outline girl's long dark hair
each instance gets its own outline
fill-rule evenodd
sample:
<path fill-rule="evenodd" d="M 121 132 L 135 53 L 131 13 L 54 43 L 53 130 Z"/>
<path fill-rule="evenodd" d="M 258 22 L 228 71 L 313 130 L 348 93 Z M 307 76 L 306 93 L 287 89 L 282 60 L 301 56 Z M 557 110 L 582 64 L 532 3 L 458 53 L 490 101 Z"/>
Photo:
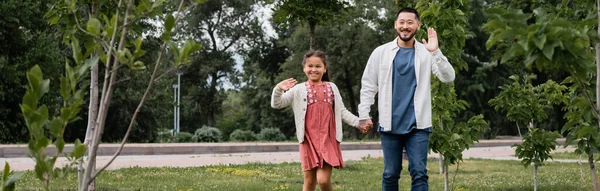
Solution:
<path fill-rule="evenodd" d="M 309 57 L 317 57 L 321 59 L 324 64 L 326 70 L 327 70 L 323 75 L 321 80 L 324 81 L 330 81 L 329 75 L 328 72 L 329 71 L 327 61 L 327 56 L 325 52 L 320 50 L 309 50 L 304 56 L 303 62 L 302 64 L 304 65 Z"/>

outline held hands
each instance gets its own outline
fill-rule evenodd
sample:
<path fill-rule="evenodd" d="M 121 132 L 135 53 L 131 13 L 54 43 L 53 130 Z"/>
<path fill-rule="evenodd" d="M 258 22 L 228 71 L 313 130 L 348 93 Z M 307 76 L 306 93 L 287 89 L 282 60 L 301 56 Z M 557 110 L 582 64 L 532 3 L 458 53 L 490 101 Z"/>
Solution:
<path fill-rule="evenodd" d="M 286 91 L 293 87 L 297 82 L 294 78 L 290 78 L 285 80 L 284 80 L 277 84 L 277 87 L 285 91 Z"/>
<path fill-rule="evenodd" d="M 428 33 L 428 37 L 429 41 L 428 43 L 425 39 L 422 39 L 422 43 L 424 44 L 426 48 L 429 52 L 433 52 L 437 50 L 439 45 L 438 43 L 438 39 L 436 31 L 433 28 L 429 27 L 427 33 Z"/>
<path fill-rule="evenodd" d="M 359 120 L 359 124 L 358 127 L 361 131 L 364 134 L 368 133 L 371 128 L 373 127 L 373 123 L 372 122 L 370 119 L 365 119 L 367 120 Z"/>

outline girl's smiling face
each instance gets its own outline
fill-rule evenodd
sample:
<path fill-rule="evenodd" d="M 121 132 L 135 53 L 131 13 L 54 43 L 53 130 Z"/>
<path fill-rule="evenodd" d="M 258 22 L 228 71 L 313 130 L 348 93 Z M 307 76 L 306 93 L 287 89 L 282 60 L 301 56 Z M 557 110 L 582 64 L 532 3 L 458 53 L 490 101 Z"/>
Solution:
<path fill-rule="evenodd" d="M 308 78 L 308 80 L 314 83 L 320 83 L 323 76 L 327 70 L 325 65 L 322 59 L 316 56 L 312 56 L 307 58 L 306 58 L 304 66 L 304 72 Z"/>

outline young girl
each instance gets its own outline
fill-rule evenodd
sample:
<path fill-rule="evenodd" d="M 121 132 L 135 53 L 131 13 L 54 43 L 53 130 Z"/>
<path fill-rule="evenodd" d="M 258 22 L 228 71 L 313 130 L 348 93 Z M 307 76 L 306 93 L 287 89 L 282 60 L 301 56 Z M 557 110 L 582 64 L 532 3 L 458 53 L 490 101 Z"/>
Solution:
<path fill-rule="evenodd" d="M 358 123 L 358 117 L 354 115 L 345 108 L 339 91 L 336 85 L 330 82 L 327 71 L 326 54 L 322 51 L 309 51 L 304 55 L 303 64 L 303 70 L 309 81 L 300 84 L 296 84 L 296 80 L 292 78 L 284 80 L 278 84 L 273 90 L 271 104 L 273 108 L 282 108 L 292 105 L 295 119 L 297 139 L 300 143 L 299 148 L 304 180 L 303 191 L 315 190 L 317 182 L 322 191 L 332 190 L 331 176 L 332 172 L 332 167 L 339 168 L 343 168 L 344 164 L 340 148 L 340 143 L 343 137 L 342 126 L 342 120 L 352 126 L 357 127 Z"/>

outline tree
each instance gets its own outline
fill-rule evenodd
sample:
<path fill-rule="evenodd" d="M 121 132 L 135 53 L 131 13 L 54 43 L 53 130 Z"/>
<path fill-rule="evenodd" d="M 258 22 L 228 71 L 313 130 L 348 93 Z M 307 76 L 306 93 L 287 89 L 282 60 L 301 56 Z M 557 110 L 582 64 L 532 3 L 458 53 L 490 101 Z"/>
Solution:
<path fill-rule="evenodd" d="M 589 91 L 591 76 L 598 75 L 593 73 L 594 57 L 590 44 L 598 38 L 598 34 L 590 29 L 597 27 L 596 10 L 590 10 L 593 1 L 579 1 L 575 3 L 563 0 L 561 4 L 541 6 L 533 9 L 533 14 L 525 14 L 521 11 L 510 10 L 510 12 L 504 9 L 496 8 L 488 9 L 486 12 L 490 18 L 485 26 L 491 34 L 487 44 L 488 49 L 495 46 L 506 47 L 506 51 L 503 51 L 501 62 L 505 62 L 517 59 L 522 59 L 524 65 L 528 68 L 536 68 L 540 70 L 548 70 L 555 69 L 568 71 L 570 75 L 563 83 L 570 84 L 569 91 L 570 96 L 565 117 L 568 121 L 563 128 L 563 133 L 567 134 L 567 145 L 576 143 L 578 147 L 576 152 L 588 154 L 588 159 L 594 185 L 594 190 L 600 190 L 593 155 L 599 146 L 598 140 L 599 134 L 597 123 L 599 115 L 593 100 L 594 92 Z M 507 46 L 508 42 L 517 46 Z"/>
<path fill-rule="evenodd" d="M 309 27 L 309 45 L 310 50 L 315 50 L 316 46 L 315 38 L 315 32 L 316 26 L 324 21 L 332 20 L 340 17 L 349 7 L 349 3 L 345 1 L 333 0 L 279 0 L 275 2 L 274 14 L 274 20 L 280 22 L 289 24 L 298 22 L 303 23 L 307 23 Z"/>
<path fill-rule="evenodd" d="M 133 128 L 136 118 L 149 94 L 157 75 L 157 70 L 160 65 L 163 51 L 169 46 L 174 58 L 174 67 L 187 63 L 189 55 L 201 47 L 192 40 L 188 40 L 180 47 L 171 41 L 172 30 L 183 10 L 184 0 L 180 1 L 176 13 L 179 15 L 164 14 L 162 5 L 165 1 L 158 1 L 152 2 L 148 0 L 138 1 L 130 0 L 126 2 L 121 0 L 116 6 L 108 6 L 111 1 L 88 1 L 56 2 L 44 16 L 51 24 L 60 26 L 61 32 L 64 32 L 63 42 L 71 45 L 73 61 L 77 67 L 76 77 L 80 77 L 85 69 L 79 69 L 80 66 L 92 66 L 99 62 L 105 64 L 104 79 L 98 108 L 98 113 L 95 120 L 96 123 L 91 126 L 93 131 L 89 144 L 90 153 L 86 163 L 84 175 L 79 182 L 79 190 L 87 190 L 91 182 L 119 155 Z M 161 37 L 163 42 L 147 87 L 132 117 L 121 144 L 112 158 L 106 165 L 95 172 L 95 164 L 96 152 L 105 127 L 108 110 L 118 77 L 120 67 L 127 67 L 133 71 L 146 69 L 145 64 L 138 59 L 147 52 L 141 48 L 143 39 L 140 24 L 141 20 L 156 17 L 164 18 L 164 31 Z M 67 62 L 67 69 L 66 82 L 61 82 L 61 93 L 66 101 L 71 101 L 66 98 L 66 87 L 75 88 L 78 82 L 70 70 Z M 36 153 L 32 151 L 32 155 L 39 158 L 37 165 L 43 165 L 46 161 L 43 150 Z M 64 109 L 60 110 L 63 117 L 77 112 L 79 108 Z M 55 137 L 59 138 L 59 144 L 64 144 L 58 135 L 63 136 L 65 123 L 64 123 L 61 131 L 56 134 L 55 129 L 50 129 Z M 36 140 L 46 140 L 39 130 L 31 134 L 37 136 Z M 79 89 L 75 94 L 77 99 L 82 97 Z M 41 169 L 53 171 L 53 162 L 49 167 Z M 41 72 L 35 72 L 33 76 L 41 78 Z M 36 119 L 26 115 L 26 121 Z M 194 5 L 202 2 L 194 1 Z M 63 103 L 64 107 L 70 106 Z M 92 105 L 95 100 L 91 100 Z M 81 150 L 86 151 L 85 147 Z"/>
<path fill-rule="evenodd" d="M 521 163 L 523 164 L 525 168 L 534 165 L 534 191 L 538 191 L 538 179 L 537 177 L 538 167 L 544 165 L 544 163 L 548 158 L 552 159 L 550 152 L 555 149 L 558 144 L 555 140 L 561 136 L 556 132 L 552 131 L 546 131 L 542 129 L 536 128 L 531 128 L 529 133 L 522 139 L 524 139 L 523 143 L 512 145 L 517 148 L 515 151 L 518 158 L 522 159 Z"/>
<path fill-rule="evenodd" d="M 511 84 L 500 87 L 502 90 L 497 97 L 489 101 L 490 105 L 494 106 L 496 110 L 506 112 L 509 119 L 517 123 L 517 129 L 519 123 L 524 124 L 534 124 L 542 121 L 548 117 L 546 110 L 552 109 L 552 104 L 562 104 L 567 102 L 567 97 L 563 95 L 567 88 L 565 85 L 560 85 L 551 80 L 545 83 L 534 87 L 531 82 L 535 75 L 526 75 L 521 79 L 516 74 L 510 77 L 515 81 Z M 534 128 L 535 125 L 529 125 L 529 133 L 525 136 L 523 144 L 515 144 L 516 150 L 516 156 L 521 159 L 524 166 L 534 165 L 534 190 L 537 190 L 537 171 L 539 166 L 542 166 L 544 161 L 551 157 L 550 152 L 555 149 L 557 144 L 556 139 L 561 136 L 553 131 L 547 131 L 538 128 Z"/>
<path fill-rule="evenodd" d="M 291 110 L 284 110 L 284 112 L 272 109 L 269 104 L 264 104 L 270 102 L 272 89 L 278 82 L 277 77 L 282 71 L 281 66 L 291 54 L 289 48 L 280 43 L 274 38 L 266 36 L 265 33 L 257 33 L 248 44 L 249 48 L 243 53 L 244 57 L 242 80 L 244 85 L 240 89 L 245 101 L 243 104 L 248 106 L 247 114 L 249 119 L 245 123 L 249 129 L 256 133 L 260 132 L 264 128 L 278 128 L 288 137 L 294 136 L 294 125 L 292 114 Z"/>
<path fill-rule="evenodd" d="M 30 68 L 37 64 L 46 69 L 50 73 L 46 76 L 53 80 L 58 80 L 63 69 L 64 58 L 60 55 L 65 53 L 60 43 L 60 35 L 55 34 L 55 30 L 50 27 L 43 18 L 39 17 L 49 8 L 45 5 L 51 1 L 45 0 L 27 0 L 23 1 L 13 0 L 5 0 L 0 6 L 0 39 L 2 42 L 0 46 L 0 80 L 0 114 L 0 143 L 19 143 L 27 142 L 28 138 L 28 132 L 20 113 L 21 96 L 25 93 L 25 88 L 27 84 L 26 71 Z M 61 102 L 55 98 L 61 96 L 56 92 L 50 92 L 51 96 L 44 97 L 41 102 L 49 105 L 51 109 L 50 112 L 55 113 L 52 109 L 57 107 Z M 52 84 L 53 88 L 57 88 L 59 84 Z"/>
<path fill-rule="evenodd" d="M 481 27 L 488 21 L 484 13 L 484 9 L 490 6 L 487 0 L 471 0 L 470 10 L 465 11 L 468 17 L 466 29 L 471 32 L 466 37 L 465 44 L 463 48 L 462 59 L 466 62 L 467 66 L 465 69 L 457 71 L 456 78 L 454 82 L 458 99 L 465 100 L 469 103 L 469 107 L 458 115 L 460 121 L 464 121 L 471 117 L 479 114 L 483 114 L 490 127 L 484 134 L 482 138 L 489 139 L 494 138 L 497 134 L 508 135 L 516 133 L 513 129 L 501 128 L 509 125 L 510 121 L 506 119 L 506 116 L 495 111 L 487 102 L 494 97 L 500 92 L 497 87 L 509 82 L 508 76 L 516 69 L 508 65 L 500 64 L 493 62 L 494 51 L 485 51 L 485 43 L 489 36 Z"/>
<path fill-rule="evenodd" d="M 241 48 L 248 32 L 252 30 L 252 26 L 257 25 L 257 18 L 253 15 L 254 11 L 254 1 L 238 0 L 225 0 L 221 1 L 211 0 L 200 6 L 195 7 L 185 19 L 185 25 L 187 33 L 204 44 L 205 48 L 198 54 L 192 57 L 192 66 L 183 69 L 184 74 L 182 80 L 188 88 L 182 89 L 182 95 L 185 95 L 184 100 L 184 114 L 183 123 L 188 128 L 195 126 L 206 124 L 213 127 L 216 123 L 215 118 L 222 112 L 221 107 L 227 95 L 224 90 L 225 82 L 236 83 L 230 79 L 235 79 L 237 72 L 234 67 L 236 63 L 234 57 L 236 50 Z M 197 118 L 192 116 L 203 116 L 199 123 Z"/>
<path fill-rule="evenodd" d="M 438 80 L 433 80 L 432 87 L 432 106 L 433 113 L 432 117 L 435 130 L 432 135 L 430 147 L 433 151 L 440 154 L 440 173 L 444 174 L 445 180 L 445 190 L 449 190 L 448 170 L 448 166 L 462 161 L 462 151 L 467 149 L 478 140 L 478 135 L 488 128 L 488 124 L 484 120 L 482 115 L 477 115 L 472 117 L 466 122 L 460 122 L 456 120 L 456 113 L 465 110 L 468 105 L 466 101 L 457 99 L 456 93 L 452 84 L 448 84 L 442 83 Z M 419 1 L 415 7 L 420 13 L 423 28 L 434 27 L 436 30 L 440 44 L 440 48 L 453 66 L 457 71 L 467 68 L 467 64 L 462 57 L 462 52 L 467 36 L 470 32 L 466 29 L 468 16 L 467 14 L 470 9 L 470 1 L 466 0 L 443 0 L 441 1 L 435 0 L 429 1 Z M 416 39 L 421 39 L 425 32 L 421 30 Z"/>

